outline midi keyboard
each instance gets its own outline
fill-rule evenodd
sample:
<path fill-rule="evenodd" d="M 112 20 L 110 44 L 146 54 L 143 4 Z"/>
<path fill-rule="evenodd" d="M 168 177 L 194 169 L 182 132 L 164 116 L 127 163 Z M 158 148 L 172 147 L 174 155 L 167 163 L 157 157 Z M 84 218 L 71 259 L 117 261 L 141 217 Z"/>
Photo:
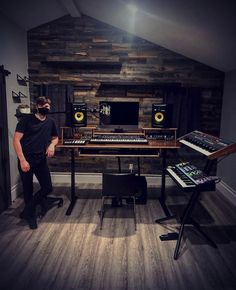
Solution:
<path fill-rule="evenodd" d="M 86 140 L 82 139 L 64 139 L 63 141 L 63 145 L 82 145 L 86 144 Z"/>
<path fill-rule="evenodd" d="M 217 178 L 209 176 L 207 176 L 204 172 L 188 162 L 184 162 L 186 163 L 180 163 L 173 166 L 171 166 L 167 167 L 167 171 L 172 179 L 184 190 L 191 190 L 195 188 L 198 188 L 205 191 L 210 191 L 215 190 L 215 182 Z"/>
<path fill-rule="evenodd" d="M 115 134 L 97 134 L 99 135 L 95 135 L 90 139 L 90 143 L 99 144 L 147 144 L 148 142 L 148 141 L 144 135 L 133 135 Z"/>

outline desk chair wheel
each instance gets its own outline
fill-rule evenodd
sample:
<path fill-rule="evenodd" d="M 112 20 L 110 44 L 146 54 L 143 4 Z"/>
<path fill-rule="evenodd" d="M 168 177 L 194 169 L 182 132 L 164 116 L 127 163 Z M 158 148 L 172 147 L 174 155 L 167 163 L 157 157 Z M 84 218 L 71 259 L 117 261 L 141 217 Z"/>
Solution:
<path fill-rule="evenodd" d="M 42 218 L 43 217 L 44 217 L 49 210 L 55 206 L 57 206 L 57 208 L 62 207 L 64 202 L 63 198 L 58 197 L 54 197 L 48 196 L 40 203 L 40 208 L 38 213 L 38 217 Z"/>
<path fill-rule="evenodd" d="M 58 208 L 63 206 L 64 200 L 61 198 L 59 198 L 58 204 Z"/>

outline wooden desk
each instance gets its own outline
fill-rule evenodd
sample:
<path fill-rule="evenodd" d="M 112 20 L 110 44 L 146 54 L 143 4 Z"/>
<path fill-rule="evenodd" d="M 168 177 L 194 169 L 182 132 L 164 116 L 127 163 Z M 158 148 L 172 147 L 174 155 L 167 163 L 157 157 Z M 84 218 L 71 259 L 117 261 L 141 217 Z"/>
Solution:
<path fill-rule="evenodd" d="M 166 166 L 167 150 L 171 150 L 180 148 L 180 144 L 176 141 L 151 141 L 147 144 L 95 144 L 73 145 L 64 145 L 60 143 L 56 146 L 59 148 L 67 148 L 71 149 L 71 199 L 70 204 L 67 210 L 66 215 L 70 215 L 76 202 L 75 187 L 75 148 L 79 153 L 79 157 L 87 156 L 106 157 L 143 157 L 162 158 L 162 174 L 161 195 L 159 199 L 161 205 L 166 215 L 166 216 L 170 216 L 169 210 L 166 206 L 165 201 L 166 198 L 165 193 L 165 184 Z"/>

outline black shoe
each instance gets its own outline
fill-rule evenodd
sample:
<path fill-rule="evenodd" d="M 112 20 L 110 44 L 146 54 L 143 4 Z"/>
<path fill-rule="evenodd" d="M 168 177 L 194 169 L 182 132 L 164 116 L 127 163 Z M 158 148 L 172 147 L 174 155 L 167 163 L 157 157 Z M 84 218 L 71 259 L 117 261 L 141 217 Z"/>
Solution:
<path fill-rule="evenodd" d="M 19 217 L 22 219 L 26 220 L 31 230 L 32 229 L 37 229 L 37 220 L 36 218 L 35 209 L 31 207 L 32 208 L 29 208 L 25 207 L 23 211 L 20 213 Z"/>
<path fill-rule="evenodd" d="M 28 223 L 30 229 L 37 229 L 38 225 L 37 227 L 37 221 L 36 216 L 31 216 L 26 219 Z"/>

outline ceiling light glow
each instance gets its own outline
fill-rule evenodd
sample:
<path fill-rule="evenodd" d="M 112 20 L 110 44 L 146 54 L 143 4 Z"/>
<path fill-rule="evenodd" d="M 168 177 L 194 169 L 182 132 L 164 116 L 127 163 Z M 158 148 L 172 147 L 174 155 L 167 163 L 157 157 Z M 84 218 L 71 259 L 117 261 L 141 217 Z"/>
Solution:
<path fill-rule="evenodd" d="M 131 4 L 127 4 L 127 8 L 133 13 L 135 13 L 139 10 L 138 9 L 135 5 Z"/>

